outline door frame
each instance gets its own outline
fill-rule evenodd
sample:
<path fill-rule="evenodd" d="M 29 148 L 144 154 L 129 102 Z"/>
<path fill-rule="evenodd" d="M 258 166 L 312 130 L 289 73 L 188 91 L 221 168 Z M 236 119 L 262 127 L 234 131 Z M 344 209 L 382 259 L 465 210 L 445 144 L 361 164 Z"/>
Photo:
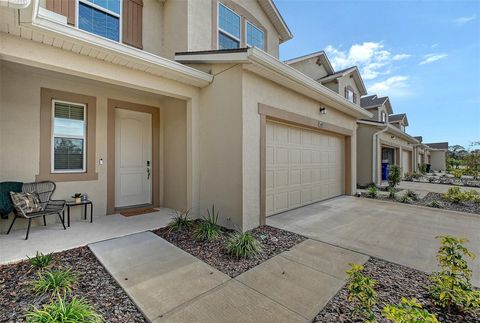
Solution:
<path fill-rule="evenodd" d="M 258 112 L 260 116 L 260 225 L 266 225 L 266 129 L 268 120 L 277 121 L 310 129 L 315 131 L 342 136 L 344 136 L 344 190 L 346 195 L 351 195 L 352 161 L 352 153 L 351 149 L 352 145 L 352 137 L 354 134 L 353 130 L 330 123 L 267 105 L 260 103 L 258 105 Z"/>
<path fill-rule="evenodd" d="M 152 190 L 152 207 L 160 207 L 160 119 L 160 108 L 112 99 L 108 99 L 107 104 L 107 215 L 116 213 L 115 202 L 115 191 L 116 187 L 115 178 L 115 142 L 116 138 L 115 125 L 115 109 L 123 109 L 151 114 L 152 118 Z"/>

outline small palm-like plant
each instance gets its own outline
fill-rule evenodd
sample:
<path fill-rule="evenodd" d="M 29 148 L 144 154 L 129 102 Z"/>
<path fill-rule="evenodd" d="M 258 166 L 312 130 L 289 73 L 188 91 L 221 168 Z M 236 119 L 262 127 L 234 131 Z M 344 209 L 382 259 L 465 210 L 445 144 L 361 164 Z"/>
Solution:
<path fill-rule="evenodd" d="M 436 208 L 442 208 L 442 206 L 438 201 L 434 200 L 432 201 L 428 204 L 429 207 Z"/>
<path fill-rule="evenodd" d="M 83 299 L 74 297 L 69 301 L 57 294 L 56 300 L 54 300 L 40 308 L 34 308 L 26 314 L 27 322 L 36 323 L 54 323 L 58 322 L 69 323 L 99 323 L 103 322 L 102 316 L 95 312 L 92 306 Z"/>
<path fill-rule="evenodd" d="M 250 258 L 257 255 L 262 251 L 262 247 L 260 243 L 256 240 L 254 236 L 247 232 L 245 233 L 235 232 L 230 238 L 227 244 L 227 249 L 228 253 L 237 258 Z"/>
<path fill-rule="evenodd" d="M 400 202 L 403 203 L 410 203 L 411 201 L 411 200 L 408 194 L 406 193 L 402 195 L 399 199 Z"/>
<path fill-rule="evenodd" d="M 390 186 L 387 188 L 389 193 L 389 198 L 394 199 L 396 198 L 396 189 L 393 187 Z"/>
<path fill-rule="evenodd" d="M 46 267 L 50 264 L 53 259 L 53 255 L 52 253 L 45 255 L 42 253 L 38 251 L 36 252 L 36 256 L 31 258 L 29 256 L 28 258 L 32 266 L 37 268 L 42 269 Z"/>
<path fill-rule="evenodd" d="M 73 284 L 76 282 L 77 278 L 75 274 L 74 274 L 69 270 L 55 270 L 43 272 L 40 272 L 37 280 L 32 283 L 33 288 L 34 292 L 38 294 L 43 293 L 50 292 L 52 295 L 61 292 L 71 292 Z"/>
<path fill-rule="evenodd" d="M 418 199 L 418 194 L 411 190 L 407 190 L 405 194 L 412 200 L 415 201 L 419 200 Z"/>
<path fill-rule="evenodd" d="M 190 210 L 185 211 L 181 211 L 175 210 L 175 213 L 170 222 L 167 226 L 169 231 L 182 231 L 191 228 L 193 225 L 193 220 L 189 218 L 189 214 Z"/>
<path fill-rule="evenodd" d="M 374 185 L 372 185 L 368 187 L 367 192 L 367 197 L 372 198 L 376 198 L 378 194 L 378 190 L 376 186 Z"/>
<path fill-rule="evenodd" d="M 217 210 L 215 213 L 215 208 L 213 204 L 211 211 L 207 208 L 207 216 L 203 218 L 203 220 L 195 229 L 193 233 L 193 237 L 198 240 L 205 240 L 209 241 L 218 239 L 221 234 L 221 228 L 217 225 L 219 212 Z"/>

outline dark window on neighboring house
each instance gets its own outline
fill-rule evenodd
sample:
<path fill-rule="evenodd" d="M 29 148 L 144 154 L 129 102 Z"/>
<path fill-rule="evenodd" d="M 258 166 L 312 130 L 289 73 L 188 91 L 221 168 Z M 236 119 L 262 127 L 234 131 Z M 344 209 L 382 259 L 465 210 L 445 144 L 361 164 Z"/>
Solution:
<path fill-rule="evenodd" d="M 345 90 L 345 98 L 349 101 L 353 103 L 355 103 L 357 102 L 356 95 L 352 88 L 348 87 L 346 87 Z"/>

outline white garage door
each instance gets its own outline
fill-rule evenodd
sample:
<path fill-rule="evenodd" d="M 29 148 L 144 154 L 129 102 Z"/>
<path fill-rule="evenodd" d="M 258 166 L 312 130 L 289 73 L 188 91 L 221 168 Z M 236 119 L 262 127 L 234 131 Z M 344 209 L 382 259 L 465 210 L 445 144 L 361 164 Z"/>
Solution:
<path fill-rule="evenodd" d="M 403 175 L 412 171 L 412 152 L 408 151 L 403 151 L 402 154 L 402 169 Z"/>
<path fill-rule="evenodd" d="M 344 194 L 344 137 L 327 134 L 289 125 L 268 121 L 266 129 L 266 212 L 267 216 L 336 196 Z"/>

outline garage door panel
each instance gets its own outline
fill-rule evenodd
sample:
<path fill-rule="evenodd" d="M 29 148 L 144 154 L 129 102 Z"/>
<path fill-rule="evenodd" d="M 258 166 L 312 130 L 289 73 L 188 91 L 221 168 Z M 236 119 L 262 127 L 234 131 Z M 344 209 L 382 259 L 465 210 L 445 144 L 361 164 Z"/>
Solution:
<path fill-rule="evenodd" d="M 267 152 L 266 156 L 267 172 L 266 213 L 270 215 L 339 195 L 344 194 L 343 172 L 344 168 L 344 138 L 336 136 L 275 122 L 267 122 Z"/>

